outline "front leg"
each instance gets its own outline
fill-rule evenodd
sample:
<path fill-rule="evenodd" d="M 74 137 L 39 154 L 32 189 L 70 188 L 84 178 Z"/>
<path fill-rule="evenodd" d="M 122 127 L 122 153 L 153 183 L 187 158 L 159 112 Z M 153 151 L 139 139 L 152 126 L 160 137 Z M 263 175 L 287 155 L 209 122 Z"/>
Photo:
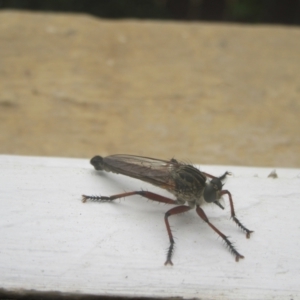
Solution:
<path fill-rule="evenodd" d="M 229 198 L 231 211 L 231 216 L 233 220 L 238 226 L 240 228 L 246 233 L 246 237 L 249 238 L 250 238 L 251 233 L 255 232 L 246 228 L 238 219 L 235 214 L 235 212 L 232 198 L 231 193 L 227 190 L 222 190 L 220 194 L 222 195 L 220 196 L 227 194 Z"/>
<path fill-rule="evenodd" d="M 234 256 L 235 254 L 235 259 L 238 263 L 239 259 L 241 259 L 245 257 L 239 253 L 233 245 L 231 241 L 229 240 L 227 236 L 226 236 L 211 223 L 210 222 L 202 208 L 199 208 L 201 207 L 197 205 L 196 210 L 197 213 L 201 218 L 204 221 L 222 238 L 225 242 L 230 251 Z"/>

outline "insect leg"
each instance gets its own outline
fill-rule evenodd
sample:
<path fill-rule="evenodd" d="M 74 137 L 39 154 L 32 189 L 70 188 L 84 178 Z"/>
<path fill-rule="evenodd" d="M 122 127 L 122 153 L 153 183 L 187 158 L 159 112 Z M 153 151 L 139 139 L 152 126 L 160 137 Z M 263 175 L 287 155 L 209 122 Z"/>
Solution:
<path fill-rule="evenodd" d="M 222 238 L 225 242 L 229 249 L 232 254 L 235 255 L 235 260 L 238 262 L 240 258 L 244 258 L 245 257 L 240 254 L 239 254 L 233 245 L 232 242 L 230 242 L 227 236 L 226 236 L 220 231 L 211 223 L 210 222 L 205 213 L 201 208 L 197 205 L 196 211 L 201 218 L 203 220 Z"/>
<path fill-rule="evenodd" d="M 172 261 L 172 257 L 174 250 L 174 244 L 175 244 L 174 240 L 169 223 L 168 218 L 169 216 L 179 214 L 187 211 L 191 209 L 189 206 L 181 205 L 183 206 L 178 206 L 171 209 L 165 213 L 165 222 L 167 230 L 169 236 L 170 244 L 169 248 L 167 252 L 167 259 L 165 263 L 166 266 L 168 264 L 173 265 Z"/>
<path fill-rule="evenodd" d="M 231 193 L 227 190 L 222 190 L 221 193 L 221 195 L 223 195 L 227 194 L 229 198 L 231 211 L 231 216 L 233 220 L 238 226 L 239 227 L 246 233 L 246 237 L 249 238 L 250 238 L 250 234 L 254 232 L 252 231 L 247 229 L 237 218 L 235 214 L 235 212 L 232 198 Z"/>
<path fill-rule="evenodd" d="M 149 199 L 155 201 L 168 204 L 176 204 L 176 201 L 166 197 L 150 192 L 146 191 L 145 191 L 135 191 L 131 192 L 124 193 L 108 196 L 92 196 L 82 195 L 82 202 L 84 203 L 88 200 L 103 202 L 108 202 L 112 201 L 116 199 L 122 198 L 135 195 L 139 195 L 141 196 Z"/>

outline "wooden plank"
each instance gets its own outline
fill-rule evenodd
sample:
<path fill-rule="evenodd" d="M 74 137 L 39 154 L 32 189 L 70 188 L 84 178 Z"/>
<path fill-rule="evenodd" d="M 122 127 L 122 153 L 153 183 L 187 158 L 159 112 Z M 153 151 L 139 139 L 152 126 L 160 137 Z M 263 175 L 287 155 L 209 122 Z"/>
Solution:
<path fill-rule="evenodd" d="M 218 175 L 227 170 L 235 174 L 227 180 L 225 187 L 232 192 L 237 215 L 246 226 L 255 231 L 249 241 L 230 219 L 228 200 L 224 199 L 226 208 L 223 212 L 216 206 L 205 206 L 204 209 L 213 224 L 230 237 L 245 258 L 237 263 L 216 235 L 193 211 L 169 218 L 176 238 L 176 245 L 173 267 L 164 265 L 168 239 L 164 223 L 164 213 L 170 206 L 157 204 L 137 196 L 112 203 L 81 203 L 82 193 L 107 195 L 128 191 L 144 189 L 168 196 L 167 192 L 137 180 L 118 175 L 96 172 L 87 160 L 54 158 L 9 156 L 1 155 L 0 160 L 1 169 L 0 210 L 0 287 L 10 291 L 19 290 L 56 291 L 68 293 L 125 296 L 201 298 L 208 299 L 294 299 L 300 296 L 299 274 L 300 266 L 300 241 L 299 237 L 300 219 L 300 169 L 277 169 L 278 178 L 267 178 L 272 169 L 225 166 L 201 166 L 201 170 Z"/>

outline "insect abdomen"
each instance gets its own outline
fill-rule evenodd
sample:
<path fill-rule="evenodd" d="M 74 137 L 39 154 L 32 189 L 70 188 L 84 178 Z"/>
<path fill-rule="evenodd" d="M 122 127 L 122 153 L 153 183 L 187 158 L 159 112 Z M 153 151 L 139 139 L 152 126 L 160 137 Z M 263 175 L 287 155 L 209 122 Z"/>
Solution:
<path fill-rule="evenodd" d="M 103 158 L 100 156 L 94 156 L 90 161 L 90 162 L 94 167 L 97 170 L 104 170 L 103 164 L 104 166 Z"/>

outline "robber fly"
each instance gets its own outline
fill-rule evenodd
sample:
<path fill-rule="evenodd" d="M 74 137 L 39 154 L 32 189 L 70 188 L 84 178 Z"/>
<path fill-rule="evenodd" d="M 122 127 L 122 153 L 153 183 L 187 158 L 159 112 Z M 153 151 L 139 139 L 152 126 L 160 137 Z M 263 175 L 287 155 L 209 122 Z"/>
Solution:
<path fill-rule="evenodd" d="M 231 217 L 240 229 L 246 233 L 246 237 L 250 239 L 250 235 L 253 231 L 248 230 L 236 217 L 231 193 L 227 190 L 222 190 L 226 176 L 231 174 L 226 171 L 222 176 L 216 177 L 203 172 L 191 165 L 182 163 L 174 159 L 169 160 L 163 160 L 146 157 L 119 154 L 121 155 L 111 155 L 106 157 L 96 156 L 92 158 L 90 162 L 94 167 L 97 170 L 121 174 L 141 180 L 167 190 L 175 196 L 176 200 L 171 199 L 151 192 L 142 190 L 123 193 L 110 196 L 91 196 L 83 195 L 83 202 L 89 200 L 103 202 L 109 202 L 116 199 L 135 195 L 139 195 L 154 201 L 169 204 L 177 205 L 166 212 L 164 219 L 169 238 L 170 244 L 167 253 L 167 257 L 165 265 L 173 265 L 172 260 L 175 242 L 172 234 L 168 219 L 170 216 L 186 212 L 196 207 L 196 211 L 200 218 L 205 222 L 223 239 L 229 250 L 235 257 L 236 262 L 243 257 L 236 249 L 230 240 L 210 222 L 205 213 L 201 207 L 204 203 L 212 203 L 223 209 L 224 208 L 219 201 L 223 195 L 228 195 L 231 212 Z"/>

